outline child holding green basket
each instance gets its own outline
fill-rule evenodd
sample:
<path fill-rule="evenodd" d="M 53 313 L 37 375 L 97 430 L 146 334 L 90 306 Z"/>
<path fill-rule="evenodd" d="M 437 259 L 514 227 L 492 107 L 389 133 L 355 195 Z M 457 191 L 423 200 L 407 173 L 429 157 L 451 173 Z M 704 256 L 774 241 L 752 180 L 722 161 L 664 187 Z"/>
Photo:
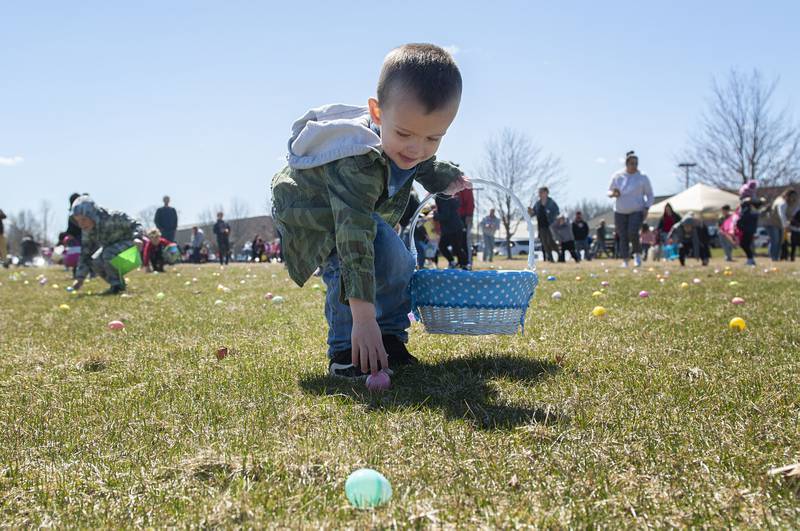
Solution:
<path fill-rule="evenodd" d="M 140 266 L 141 262 L 139 250 L 142 244 L 140 224 L 123 212 L 110 212 L 96 205 L 88 195 L 83 195 L 75 200 L 72 205 L 71 215 L 82 230 L 82 249 L 75 276 L 76 279 L 72 287 L 76 290 L 81 288 L 86 277 L 92 270 L 111 285 L 103 294 L 108 295 L 119 294 L 125 290 L 124 274 Z"/>

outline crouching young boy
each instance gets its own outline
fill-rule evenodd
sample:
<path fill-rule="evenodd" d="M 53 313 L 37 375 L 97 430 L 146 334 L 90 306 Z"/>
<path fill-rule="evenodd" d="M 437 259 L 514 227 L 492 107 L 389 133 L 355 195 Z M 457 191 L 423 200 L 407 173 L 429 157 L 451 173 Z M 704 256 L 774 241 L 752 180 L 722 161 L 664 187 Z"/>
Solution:
<path fill-rule="evenodd" d="M 134 245 L 141 247 L 141 225 L 123 212 L 110 212 L 96 205 L 89 196 L 84 195 L 76 199 L 72 205 L 71 215 L 82 231 L 81 253 L 75 275 L 74 289 L 79 290 L 91 270 L 111 285 L 103 294 L 105 295 L 118 294 L 125 290 L 124 279 L 111 263 L 115 256 Z"/>
<path fill-rule="evenodd" d="M 273 177 L 273 215 L 283 239 L 283 252 L 289 275 L 299 285 L 306 283 L 320 263 L 327 288 L 325 311 L 328 329 L 329 373 L 334 376 L 357 379 L 379 370 L 417 362 L 407 349 L 410 303 L 408 287 L 415 263 L 394 228 L 404 211 L 415 179 L 428 191 L 453 195 L 470 184 L 456 166 L 433 157 L 458 111 L 462 87 L 461 75 L 451 56 L 442 48 L 428 44 L 407 44 L 391 51 L 383 63 L 375 98 L 370 98 L 366 107 L 331 105 L 311 110 L 292 126 L 287 167 Z"/>

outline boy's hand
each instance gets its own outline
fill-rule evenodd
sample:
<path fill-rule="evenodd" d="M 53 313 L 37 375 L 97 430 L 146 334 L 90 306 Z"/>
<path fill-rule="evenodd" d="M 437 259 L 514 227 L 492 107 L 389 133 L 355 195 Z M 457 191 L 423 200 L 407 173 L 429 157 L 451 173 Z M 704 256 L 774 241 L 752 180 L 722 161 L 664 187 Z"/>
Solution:
<path fill-rule="evenodd" d="M 350 303 L 353 322 L 351 335 L 352 351 L 351 363 L 356 366 L 360 366 L 362 373 L 369 373 L 376 374 L 380 368 L 385 369 L 389 367 L 387 354 L 383 345 L 381 332 L 375 317 L 375 308 L 373 304 L 363 300 L 350 298 Z"/>
<path fill-rule="evenodd" d="M 469 189 L 473 188 L 472 183 L 468 177 L 462 174 L 461 176 L 454 181 L 442 192 L 446 195 L 452 196 L 465 189 Z"/>

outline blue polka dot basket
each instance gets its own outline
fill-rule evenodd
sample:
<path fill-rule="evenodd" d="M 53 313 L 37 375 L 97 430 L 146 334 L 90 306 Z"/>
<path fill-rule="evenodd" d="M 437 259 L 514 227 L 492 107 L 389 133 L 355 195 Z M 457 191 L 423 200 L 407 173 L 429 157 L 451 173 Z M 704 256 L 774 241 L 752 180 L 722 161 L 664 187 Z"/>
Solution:
<path fill-rule="evenodd" d="M 415 271 L 410 284 L 412 307 L 416 319 L 422 322 L 427 333 L 465 335 L 515 334 L 519 329 L 523 331 L 526 312 L 538 282 L 532 240 L 534 233 L 532 221 L 522 203 L 510 190 L 495 183 L 481 179 L 472 179 L 473 183 L 487 185 L 498 188 L 507 194 L 521 211 L 527 223 L 530 241 L 527 269 L 520 271 L 499 271 L 493 270 L 477 271 L 425 269 Z M 426 203 L 434 197 L 430 193 L 420 204 L 412 219 L 410 230 L 412 237 L 420 214 Z M 416 245 L 411 245 L 411 252 L 416 262 Z"/>

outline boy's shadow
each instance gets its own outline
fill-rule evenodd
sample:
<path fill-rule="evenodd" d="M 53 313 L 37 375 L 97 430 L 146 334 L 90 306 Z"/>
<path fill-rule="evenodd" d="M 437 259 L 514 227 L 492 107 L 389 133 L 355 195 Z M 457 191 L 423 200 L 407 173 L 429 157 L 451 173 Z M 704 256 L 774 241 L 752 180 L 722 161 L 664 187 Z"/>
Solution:
<path fill-rule="evenodd" d="M 561 370 L 559 366 L 550 362 L 506 354 L 492 355 L 478 352 L 465 357 L 457 358 L 434 364 L 425 364 L 403 367 L 396 371 L 392 381 L 392 390 L 381 394 L 370 393 L 362 382 L 354 383 L 322 375 L 309 376 L 300 380 L 300 386 L 306 392 L 319 395 L 344 396 L 352 400 L 366 403 L 371 410 L 388 410 L 400 407 L 421 407 L 441 410 L 448 418 L 465 420 L 482 429 L 506 429 L 525 424 L 536 423 L 547 425 L 569 423 L 569 417 L 552 408 L 526 407 L 514 406 L 497 400 L 499 392 L 491 380 L 513 380 L 532 385 L 554 376 Z"/>

